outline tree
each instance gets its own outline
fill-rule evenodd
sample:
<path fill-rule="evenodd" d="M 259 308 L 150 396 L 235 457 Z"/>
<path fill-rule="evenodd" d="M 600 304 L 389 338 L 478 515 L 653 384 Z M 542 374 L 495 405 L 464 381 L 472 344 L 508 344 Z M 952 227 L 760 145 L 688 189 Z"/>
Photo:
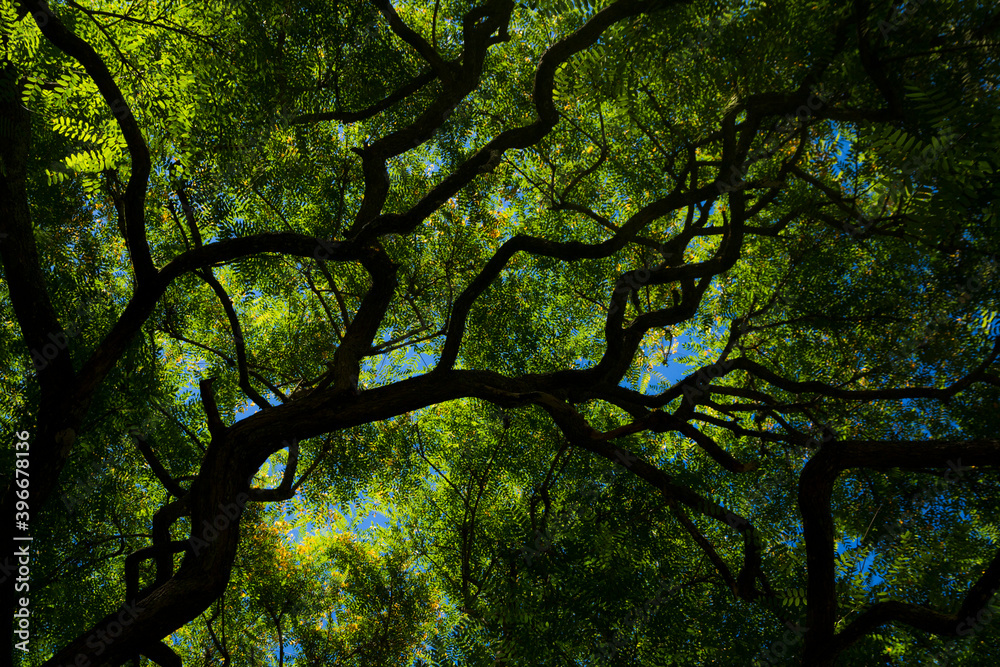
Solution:
<path fill-rule="evenodd" d="M 3 611 L 12 615 L 10 652 L 23 664 L 424 665 L 766 664 L 793 659 L 805 665 L 978 664 L 997 658 L 994 596 L 1000 584 L 997 286 L 1000 14 L 991 3 L 945 0 L 932 3 L 627 0 L 584 2 L 322 0 L 138 5 L 18 0 L 0 5 L 4 54 L 0 110 L 0 244 L 5 446 Z M 365 533 L 360 517 L 378 507 L 387 524 Z"/>

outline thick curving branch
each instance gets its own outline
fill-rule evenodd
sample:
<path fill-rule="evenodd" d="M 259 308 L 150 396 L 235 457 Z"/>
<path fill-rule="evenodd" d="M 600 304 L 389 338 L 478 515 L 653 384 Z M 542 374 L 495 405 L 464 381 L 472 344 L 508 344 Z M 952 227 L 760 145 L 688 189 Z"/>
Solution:
<path fill-rule="evenodd" d="M 504 131 L 476 152 L 433 188 L 408 211 L 401 214 L 384 214 L 366 219 L 359 217 L 352 231 L 352 238 L 363 240 L 386 234 L 408 234 L 456 193 L 471 182 L 490 162 L 499 160 L 507 150 L 526 148 L 538 142 L 558 123 L 559 117 L 552 98 L 556 70 L 576 54 L 593 45 L 608 27 L 627 18 L 650 11 L 658 11 L 673 5 L 685 4 L 688 0 L 651 3 L 634 0 L 618 0 L 593 16 L 580 28 L 545 51 L 536 69 L 532 93 L 538 119 L 531 124 Z M 410 126 L 384 138 L 378 145 L 380 151 L 407 150 L 423 141 L 445 121 L 447 114 L 437 118 L 432 112 L 441 113 L 439 109 L 444 103 L 439 101 Z M 481 73 L 482 62 L 467 57 L 463 64 L 462 85 L 475 85 Z M 478 51 L 485 58 L 485 48 L 489 41 L 483 29 L 472 43 L 466 42 L 466 52 Z M 374 144 L 365 150 L 365 155 L 375 148 Z M 453 100 L 456 105 L 466 93 Z M 463 81 L 474 76 L 476 81 Z M 503 10 L 509 18 L 509 9 Z M 373 166 L 373 178 L 377 175 Z"/>
<path fill-rule="evenodd" d="M 150 442 L 146 435 L 137 431 L 133 431 L 129 433 L 133 438 L 137 448 L 145 460 L 156 477 L 167 491 L 172 495 L 178 498 L 182 497 L 186 493 L 179 483 L 171 477 L 169 473 L 153 452 Z"/>
<path fill-rule="evenodd" d="M 744 554 L 744 564 L 736 579 L 734 594 L 741 598 L 752 601 L 762 595 L 754 586 L 756 580 L 765 580 L 761 567 L 760 535 L 747 519 L 673 481 L 669 475 L 632 453 L 612 445 L 587 423 L 586 419 L 568 404 L 545 392 L 531 392 L 516 397 L 534 403 L 546 410 L 569 441 L 571 445 L 585 449 L 627 469 L 661 492 L 666 500 L 679 502 L 708 518 L 724 523 L 739 532 L 743 540 Z M 726 574 L 720 570 L 720 574 L 725 580 Z"/>
<path fill-rule="evenodd" d="M 451 82 L 455 74 L 455 69 L 452 64 L 444 61 L 433 46 L 409 26 L 405 24 L 392 6 L 389 0 L 369 0 L 385 18 L 392 32 L 409 45 L 432 67 L 434 72 L 447 84 Z"/>
<path fill-rule="evenodd" d="M 352 112 L 342 111 L 332 111 L 303 114 L 295 116 L 289 120 L 289 125 L 301 125 L 319 122 L 332 121 L 347 123 L 359 122 L 373 117 L 390 108 L 395 104 L 407 98 L 421 89 L 436 78 L 435 70 L 427 70 L 380 101 L 364 109 Z"/>
<path fill-rule="evenodd" d="M 131 162 L 131 173 L 123 195 L 122 207 L 125 219 L 125 234 L 137 286 L 152 282 L 156 272 L 146 237 L 145 224 L 145 200 L 151 168 L 151 160 L 148 147 L 136 119 L 107 66 L 91 45 L 67 28 L 49 8 L 45 0 L 16 0 L 22 12 L 30 12 L 43 35 L 55 47 L 80 64 L 95 83 L 102 97 L 114 116 L 124 137 Z"/>
<path fill-rule="evenodd" d="M 864 635 L 887 622 L 904 622 L 918 628 L 948 636 L 955 636 L 963 617 L 983 609 L 990 596 L 989 591 L 1000 586 L 1000 556 L 995 557 L 989 567 L 973 584 L 955 615 L 944 615 L 929 609 L 916 610 L 910 605 L 895 603 L 871 608 L 838 636 L 833 634 L 838 612 L 835 578 L 835 529 L 831 512 L 832 487 L 840 474 L 850 468 L 888 469 L 959 468 L 981 465 L 1000 466 L 1000 440 L 955 441 L 951 440 L 924 441 L 850 441 L 831 443 L 822 447 L 806 464 L 800 476 L 798 502 L 802 518 L 807 557 L 807 628 L 803 665 L 832 665 L 836 655 Z"/>
<path fill-rule="evenodd" d="M 212 288 L 223 307 L 230 325 L 236 350 L 236 358 L 240 389 L 261 409 L 267 409 L 272 407 L 269 401 L 260 394 L 250 383 L 245 341 L 239 320 L 231 299 L 210 268 L 205 268 L 201 275 L 204 281 Z"/>
<path fill-rule="evenodd" d="M 355 316 L 347 327 L 334 355 L 333 364 L 329 376 L 317 386 L 319 390 L 332 385 L 338 390 L 357 393 L 360 370 L 360 362 L 371 348 L 376 335 L 394 295 L 397 284 L 396 273 L 397 267 L 381 248 L 376 248 L 370 257 L 362 261 L 372 278 L 372 285 L 363 299 Z"/>
<path fill-rule="evenodd" d="M 364 193 L 350 233 L 351 237 L 368 242 L 379 234 L 358 234 L 380 215 L 389 192 L 389 183 L 386 165 L 388 159 L 410 150 L 428 141 L 451 115 L 464 98 L 478 86 L 483 69 L 490 35 L 509 21 L 514 5 L 510 0 L 496 0 L 484 6 L 488 16 L 474 29 L 465 31 L 465 44 L 461 69 L 455 70 L 442 63 L 440 72 L 448 72 L 447 78 L 442 78 L 443 90 L 412 123 L 392 132 L 369 145 L 354 149 L 361 157 L 364 182 Z M 376 0 L 376 4 L 389 8 L 387 0 Z M 405 28 L 400 21 L 399 29 Z M 410 31 L 415 39 L 420 38 Z M 427 53 L 425 57 L 434 57 Z"/>
<path fill-rule="evenodd" d="M 59 344 L 68 341 L 66 332 L 59 320 L 46 286 L 35 239 L 27 191 L 27 170 L 31 137 L 31 115 L 20 102 L 22 91 L 16 83 L 18 72 L 12 64 L 6 63 L 0 71 L 0 122 L 4 128 L 0 135 L 0 254 L 11 303 L 24 342 L 28 348 L 42 392 L 42 404 L 46 405 L 74 382 L 74 372 L 68 346 Z"/>
<path fill-rule="evenodd" d="M 74 416 L 83 414 L 93 393 L 120 357 L 126 347 L 150 316 L 156 304 L 174 279 L 182 275 L 218 264 L 230 262 L 261 253 L 274 253 L 292 256 L 319 258 L 335 261 L 358 261 L 368 253 L 356 244 L 339 243 L 291 232 L 261 234 L 213 242 L 181 253 L 160 270 L 152 284 L 138 288 L 115 324 L 81 368 L 79 386 L 75 396 Z"/>

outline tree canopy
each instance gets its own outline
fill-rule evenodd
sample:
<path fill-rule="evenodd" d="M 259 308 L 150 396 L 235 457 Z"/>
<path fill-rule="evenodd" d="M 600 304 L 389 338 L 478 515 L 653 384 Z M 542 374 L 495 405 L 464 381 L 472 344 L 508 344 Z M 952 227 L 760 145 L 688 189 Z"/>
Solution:
<path fill-rule="evenodd" d="M 24 665 L 484 665 L 980 665 L 1000 661 L 1000 478 L 1000 263 L 1000 92 L 1000 11 L 983 1 L 447 0 L 265 0 L 210 3 L 2 0 L 0 99 L 0 376 L 4 425 L 2 613 L 10 614 L 3 657 Z M 363 530 L 362 518 L 377 509 L 386 520 Z"/>

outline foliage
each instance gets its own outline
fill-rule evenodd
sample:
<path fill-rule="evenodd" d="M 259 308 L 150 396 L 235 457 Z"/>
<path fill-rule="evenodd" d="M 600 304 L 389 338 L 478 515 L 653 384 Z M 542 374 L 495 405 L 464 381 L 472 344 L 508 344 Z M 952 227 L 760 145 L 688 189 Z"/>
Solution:
<path fill-rule="evenodd" d="M 998 218 L 1000 15 L 990 3 L 683 1 L 260 0 L 199 4 L 3 0 L 0 106 L 1 414 L 14 431 L 31 434 L 31 642 L 21 664 L 125 663 L 255 665 L 537 665 L 840 664 L 984 664 L 998 659 L 992 595 L 1000 585 L 998 549 L 1000 222 Z M 125 604 L 141 609 L 113 640 L 92 645 Z M 3 525 L 15 526 L 14 474 L 5 483 Z M 3 582 L 5 613 L 19 606 L 12 577 Z M 4 472 L 15 470 L 15 446 L 4 451 Z M 377 510 L 386 521 L 361 526 Z"/>

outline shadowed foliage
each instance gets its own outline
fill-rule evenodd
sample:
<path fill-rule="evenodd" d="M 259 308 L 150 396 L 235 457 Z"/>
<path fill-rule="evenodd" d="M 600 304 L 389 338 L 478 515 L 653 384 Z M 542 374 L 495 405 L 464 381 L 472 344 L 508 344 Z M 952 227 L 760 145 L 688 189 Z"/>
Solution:
<path fill-rule="evenodd" d="M 999 323 L 1000 13 L 991 2 L 609 0 L 269 0 L 208 3 L 0 0 L 0 306 L 4 450 L 2 604 L 12 620 L 2 658 L 26 665 L 344 665 L 982 665 L 1000 661 L 994 596 L 1000 586 L 1000 327 Z M 15 549 L 30 543 L 30 581 L 18 583 Z"/>

